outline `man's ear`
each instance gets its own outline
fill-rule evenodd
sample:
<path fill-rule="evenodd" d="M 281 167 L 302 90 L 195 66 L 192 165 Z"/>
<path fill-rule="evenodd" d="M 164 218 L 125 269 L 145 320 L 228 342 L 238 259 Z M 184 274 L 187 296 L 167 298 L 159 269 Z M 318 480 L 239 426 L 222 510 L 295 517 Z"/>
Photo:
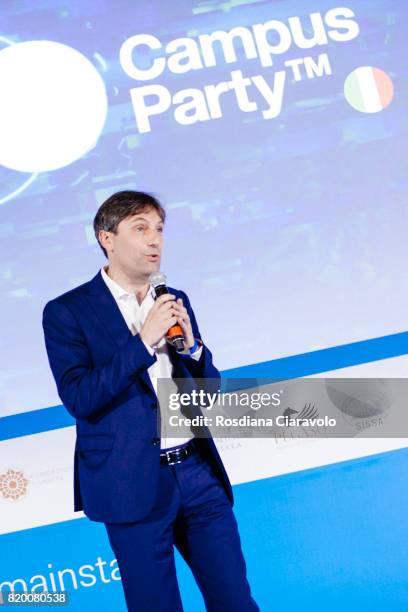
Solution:
<path fill-rule="evenodd" d="M 112 245 L 111 232 L 109 232 L 104 230 L 100 230 L 99 233 L 99 241 L 100 243 L 107 252 L 109 252 L 113 250 Z"/>

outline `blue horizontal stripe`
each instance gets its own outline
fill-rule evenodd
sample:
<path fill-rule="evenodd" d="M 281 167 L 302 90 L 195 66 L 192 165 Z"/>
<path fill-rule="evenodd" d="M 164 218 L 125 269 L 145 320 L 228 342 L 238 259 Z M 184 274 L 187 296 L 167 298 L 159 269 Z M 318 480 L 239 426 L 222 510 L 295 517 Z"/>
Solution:
<path fill-rule="evenodd" d="M 0 441 L 3 440 L 29 435 L 51 430 L 67 427 L 75 424 L 75 420 L 68 412 L 63 405 L 59 405 L 51 407 L 27 412 L 19 414 L 7 416 L 0 419 Z"/>
<path fill-rule="evenodd" d="M 251 378 L 249 377 L 286 379 L 310 376 L 315 374 L 376 361 L 400 356 L 408 354 L 408 332 L 400 333 L 377 338 L 319 350 L 269 361 L 243 366 L 223 371 L 223 377 L 230 377 Z"/>
<path fill-rule="evenodd" d="M 408 354 L 408 331 L 378 338 L 348 344 L 244 366 L 222 371 L 222 378 L 259 378 L 286 379 L 302 377 L 338 369 L 400 356 Z M 51 407 L 0 418 L 0 440 L 4 440 L 33 434 L 74 425 L 75 421 L 62 405 Z"/>

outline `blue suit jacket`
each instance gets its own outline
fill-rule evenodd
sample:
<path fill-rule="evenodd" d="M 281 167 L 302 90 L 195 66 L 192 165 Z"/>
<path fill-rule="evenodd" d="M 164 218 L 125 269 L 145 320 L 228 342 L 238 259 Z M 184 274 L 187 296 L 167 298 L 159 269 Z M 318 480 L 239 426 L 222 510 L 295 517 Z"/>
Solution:
<path fill-rule="evenodd" d="M 131 334 L 119 309 L 100 272 L 92 280 L 48 302 L 43 311 L 43 324 L 47 353 L 60 398 L 69 412 L 76 420 L 77 435 L 74 462 L 74 511 L 83 510 L 91 520 L 105 522 L 128 522 L 141 519 L 148 514 L 156 495 L 159 467 L 160 440 L 157 436 L 158 404 L 147 370 L 156 360 L 156 355 L 151 356 L 139 336 Z M 174 367 L 173 377 L 186 379 L 203 378 L 219 379 L 220 374 L 213 364 L 211 352 L 204 344 L 200 360 L 180 356 L 169 345 L 169 355 Z M 230 482 L 212 438 L 196 439 L 221 481 L 232 504 L 233 498 Z M 195 337 L 201 339 L 196 320 L 187 296 L 184 292 L 169 287 L 176 298 L 181 297 L 188 311 Z"/>

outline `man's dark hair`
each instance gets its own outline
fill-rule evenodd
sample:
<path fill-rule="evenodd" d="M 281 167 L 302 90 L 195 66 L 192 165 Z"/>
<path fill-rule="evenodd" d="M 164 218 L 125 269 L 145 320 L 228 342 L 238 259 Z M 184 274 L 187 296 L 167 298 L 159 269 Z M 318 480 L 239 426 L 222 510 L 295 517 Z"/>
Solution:
<path fill-rule="evenodd" d="M 107 252 L 99 241 L 99 232 L 102 230 L 117 233 L 118 224 L 124 219 L 151 208 L 155 209 L 164 223 L 166 215 L 164 208 L 156 197 L 149 193 L 129 190 L 115 193 L 105 200 L 96 213 L 93 224 L 95 235 L 98 242 L 106 258 Z"/>

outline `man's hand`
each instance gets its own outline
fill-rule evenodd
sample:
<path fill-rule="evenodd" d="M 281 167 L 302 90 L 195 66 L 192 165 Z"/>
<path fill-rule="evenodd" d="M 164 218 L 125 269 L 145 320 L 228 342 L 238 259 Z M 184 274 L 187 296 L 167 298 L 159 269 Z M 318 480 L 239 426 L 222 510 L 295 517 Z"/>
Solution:
<path fill-rule="evenodd" d="M 194 347 L 195 340 L 193 334 L 191 323 L 188 313 L 187 309 L 184 307 L 182 299 L 178 298 L 174 305 L 175 310 L 177 318 L 177 321 L 181 327 L 183 331 L 185 347 L 189 348 Z"/>
<path fill-rule="evenodd" d="M 152 347 L 157 345 L 166 334 L 169 328 L 178 323 L 178 311 L 174 295 L 168 293 L 162 295 L 156 299 L 145 320 L 140 332 L 140 337 L 147 344 Z"/>
<path fill-rule="evenodd" d="M 141 329 L 140 334 L 141 339 L 147 344 L 152 347 L 158 344 L 166 334 L 169 328 L 178 323 L 182 329 L 184 337 L 184 341 L 187 348 L 191 348 L 195 343 L 190 320 L 187 309 L 184 306 L 181 298 L 175 299 L 174 294 L 165 294 L 157 298 L 149 312 Z"/>

